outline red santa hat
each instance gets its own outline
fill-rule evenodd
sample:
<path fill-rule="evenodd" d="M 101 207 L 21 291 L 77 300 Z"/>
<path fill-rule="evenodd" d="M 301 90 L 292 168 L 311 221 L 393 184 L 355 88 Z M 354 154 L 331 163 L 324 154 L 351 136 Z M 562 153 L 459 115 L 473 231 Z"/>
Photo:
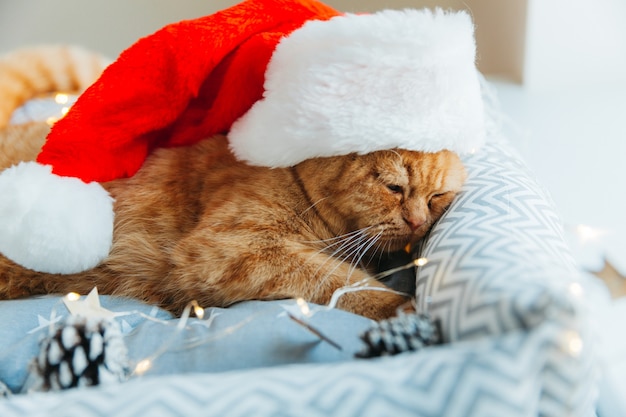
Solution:
<path fill-rule="evenodd" d="M 212 15 L 172 24 L 140 40 L 124 52 L 78 100 L 66 116 L 55 124 L 36 162 L 20 164 L 0 173 L 0 253 L 22 265 L 41 272 L 74 273 L 93 267 L 109 254 L 114 220 L 113 200 L 98 183 L 134 175 L 153 148 L 189 145 L 217 133 L 227 133 L 233 154 L 247 163 L 272 167 L 290 166 L 313 157 L 360 153 L 393 148 L 426 151 L 447 149 L 462 153 L 481 146 L 484 136 L 483 108 L 475 57 L 473 26 L 468 13 L 421 10 L 387 11 L 365 15 L 342 14 L 315 0 L 248 0 Z"/>

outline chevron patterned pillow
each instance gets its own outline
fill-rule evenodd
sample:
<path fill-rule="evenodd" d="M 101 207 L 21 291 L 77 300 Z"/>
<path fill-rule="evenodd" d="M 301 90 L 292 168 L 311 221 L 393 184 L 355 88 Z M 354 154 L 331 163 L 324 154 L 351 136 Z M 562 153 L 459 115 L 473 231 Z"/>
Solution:
<path fill-rule="evenodd" d="M 430 261 L 418 269 L 416 295 L 421 312 L 428 312 L 441 321 L 443 336 L 446 341 L 456 341 L 491 336 L 518 329 L 529 329 L 547 320 L 568 319 L 575 314 L 572 290 L 576 290 L 580 274 L 562 234 L 561 224 L 547 193 L 534 179 L 521 159 L 507 142 L 497 140 L 489 143 L 478 152 L 465 160 L 469 176 L 466 186 L 453 205 L 435 227 L 422 246 L 420 255 Z"/>

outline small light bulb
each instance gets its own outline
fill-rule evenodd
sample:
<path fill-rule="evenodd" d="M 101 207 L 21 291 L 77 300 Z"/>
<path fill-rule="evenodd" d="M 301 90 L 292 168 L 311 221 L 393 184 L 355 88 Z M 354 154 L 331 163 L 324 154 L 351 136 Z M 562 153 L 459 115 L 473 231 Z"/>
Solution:
<path fill-rule="evenodd" d="M 606 233 L 602 230 L 598 229 L 585 225 L 580 224 L 576 228 L 576 233 L 581 243 L 585 243 L 598 240 L 601 236 Z"/>
<path fill-rule="evenodd" d="M 427 264 L 428 263 L 428 259 L 426 258 L 419 258 L 415 260 L 414 263 L 417 266 L 422 266 Z"/>
<path fill-rule="evenodd" d="M 583 347 L 583 342 L 580 336 L 576 331 L 570 331 L 565 334 L 564 348 L 570 355 L 575 357 L 580 355 L 582 351 Z"/>
<path fill-rule="evenodd" d="M 141 375 L 148 371 L 152 366 L 152 362 L 148 359 L 144 359 L 139 362 L 136 366 L 134 372 L 136 374 Z"/>
<path fill-rule="evenodd" d="M 61 104 L 67 104 L 69 100 L 69 96 L 66 94 L 61 93 L 57 93 L 54 99 L 56 103 Z"/>
<path fill-rule="evenodd" d="M 296 301 L 303 315 L 308 317 L 311 313 L 310 308 L 307 302 L 302 298 L 297 298 Z"/>
<path fill-rule="evenodd" d="M 50 117 L 46 119 L 46 123 L 49 125 L 54 125 L 58 120 L 59 119 L 54 117 Z"/>
<path fill-rule="evenodd" d="M 569 291 L 572 295 L 576 297 L 581 297 L 585 291 L 580 283 L 574 282 L 569 285 Z"/>
<path fill-rule="evenodd" d="M 63 107 L 61 110 L 62 115 L 64 116 L 69 112 L 70 108 L 68 107 Z"/>
<path fill-rule="evenodd" d="M 196 300 L 192 300 L 188 305 L 186 309 L 188 311 L 189 307 L 193 308 L 194 313 L 198 318 L 202 319 L 204 315 L 204 308 L 202 308 Z"/>
<path fill-rule="evenodd" d="M 204 310 L 202 307 L 198 306 L 194 306 L 194 312 L 196 316 L 197 317 L 201 319 L 204 317 Z"/>
<path fill-rule="evenodd" d="M 76 301 L 80 299 L 80 294 L 79 294 L 75 292 L 71 292 L 67 294 L 66 297 L 69 301 Z"/>

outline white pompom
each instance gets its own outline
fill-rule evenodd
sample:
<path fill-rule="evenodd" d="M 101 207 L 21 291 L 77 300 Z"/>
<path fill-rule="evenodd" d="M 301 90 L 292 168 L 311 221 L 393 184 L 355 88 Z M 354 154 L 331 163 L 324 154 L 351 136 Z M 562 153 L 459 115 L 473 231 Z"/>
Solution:
<path fill-rule="evenodd" d="M 112 243 L 114 214 L 113 209 L 113 200 L 100 184 L 94 182 L 87 184 L 76 178 L 59 176 L 52 173 L 52 168 L 33 162 L 23 162 L 0 173 L 0 253 L 15 262 L 29 269 L 41 272 L 66 274 L 80 272 L 94 267 L 108 255 Z"/>

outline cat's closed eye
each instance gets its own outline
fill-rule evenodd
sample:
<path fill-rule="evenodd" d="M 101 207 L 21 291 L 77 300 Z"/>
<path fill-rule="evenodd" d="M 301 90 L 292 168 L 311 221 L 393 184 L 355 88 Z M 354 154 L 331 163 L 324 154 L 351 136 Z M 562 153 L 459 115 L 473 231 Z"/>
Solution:
<path fill-rule="evenodd" d="M 399 194 L 403 193 L 403 187 L 399 185 L 395 184 L 389 184 L 388 183 L 387 188 L 394 193 L 399 193 Z"/>
<path fill-rule="evenodd" d="M 430 210 L 432 210 L 434 205 L 434 204 L 439 203 L 445 202 L 445 197 L 449 196 L 452 192 L 442 192 L 444 193 L 439 193 L 432 195 L 428 203 L 428 206 Z M 446 205 L 450 203 L 452 201 L 448 201 Z"/>

